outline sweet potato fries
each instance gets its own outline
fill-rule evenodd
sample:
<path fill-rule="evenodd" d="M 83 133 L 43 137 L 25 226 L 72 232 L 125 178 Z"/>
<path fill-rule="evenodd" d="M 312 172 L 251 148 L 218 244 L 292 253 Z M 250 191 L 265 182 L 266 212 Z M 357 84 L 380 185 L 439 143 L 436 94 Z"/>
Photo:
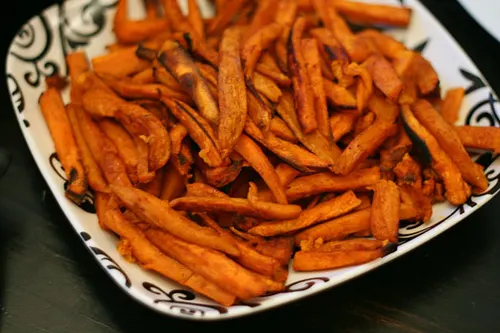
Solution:
<path fill-rule="evenodd" d="M 116 41 L 105 53 L 88 61 L 83 51 L 68 54 L 69 88 L 56 84 L 60 78 L 47 78 L 46 89 L 40 98 L 40 108 L 67 178 L 66 197 L 78 204 L 89 193 L 95 196 L 98 221 L 102 229 L 118 235 L 118 252 L 143 268 L 156 272 L 226 306 L 285 289 L 289 269 L 311 271 L 350 266 L 377 260 L 397 250 L 401 221 L 430 222 L 434 203 L 446 201 L 456 206 L 464 204 L 472 194 L 486 191 L 490 187 L 483 169 L 470 157 L 469 148 L 500 152 L 500 129 L 457 125 L 465 89 L 456 86 L 445 92 L 443 101 L 435 102 L 441 91 L 439 76 L 429 61 L 390 36 L 371 27 L 378 25 L 405 27 L 411 22 L 411 9 L 344 0 L 328 1 L 318 0 L 218 1 L 215 18 L 204 18 L 196 1 L 189 0 L 185 17 L 176 0 L 162 0 L 163 11 L 152 1 L 146 1 L 146 17 L 137 21 L 128 18 L 127 0 L 119 0 L 113 25 Z M 350 22 L 367 28 L 359 32 L 351 30 Z M 63 100 L 63 89 L 70 89 L 69 100 Z"/>

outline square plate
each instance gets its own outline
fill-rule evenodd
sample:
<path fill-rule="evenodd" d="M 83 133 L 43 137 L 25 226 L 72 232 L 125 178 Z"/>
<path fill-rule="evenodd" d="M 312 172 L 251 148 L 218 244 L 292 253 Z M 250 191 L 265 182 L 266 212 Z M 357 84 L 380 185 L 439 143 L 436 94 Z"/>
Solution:
<path fill-rule="evenodd" d="M 94 209 L 92 195 L 88 196 L 81 206 L 74 205 L 64 197 L 64 173 L 57 159 L 53 143 L 37 102 L 44 88 L 44 77 L 56 73 L 67 75 L 64 55 L 81 47 L 91 58 L 104 52 L 105 46 L 113 42 L 112 23 L 116 0 L 70 0 L 60 5 L 55 5 L 36 15 L 21 28 L 13 40 L 7 57 L 6 76 L 14 110 L 27 143 L 42 174 L 66 216 L 90 252 L 102 267 L 123 291 L 139 302 L 163 314 L 200 320 L 212 320 L 229 318 L 252 314 L 289 303 L 345 282 L 397 258 L 428 241 L 456 224 L 488 202 L 500 189 L 500 161 L 497 155 L 487 153 L 477 156 L 477 162 L 484 166 L 490 183 L 489 191 L 473 197 L 465 204 L 459 207 L 444 204 L 435 205 L 432 219 L 428 224 L 416 223 L 402 227 L 399 232 L 400 245 L 397 251 L 385 257 L 363 265 L 341 269 L 309 273 L 296 272 L 291 268 L 285 291 L 226 308 L 219 305 L 161 276 L 144 270 L 124 260 L 116 250 L 117 237 L 100 229 Z M 414 0 L 407 0 L 403 3 L 413 9 L 412 23 L 408 29 L 387 31 L 407 45 L 423 53 L 434 65 L 440 77 L 443 90 L 456 86 L 466 87 L 466 97 L 461 109 L 459 123 L 464 124 L 488 126 L 500 126 L 497 99 L 476 67 L 458 45 L 422 4 Z M 144 14 L 140 0 L 130 0 L 133 14 L 138 17 Z M 211 15 L 209 3 L 203 3 L 204 15 Z M 398 5 L 403 1 L 387 0 L 382 2 Z M 68 92 L 64 91 L 64 100 L 68 101 Z"/>

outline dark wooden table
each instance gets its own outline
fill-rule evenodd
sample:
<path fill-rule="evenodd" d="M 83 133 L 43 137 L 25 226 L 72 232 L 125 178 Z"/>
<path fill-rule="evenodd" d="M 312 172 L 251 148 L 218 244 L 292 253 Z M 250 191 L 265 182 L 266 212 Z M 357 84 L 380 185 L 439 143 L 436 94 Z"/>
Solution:
<path fill-rule="evenodd" d="M 183 332 L 197 329 L 201 332 L 209 328 L 225 331 L 247 328 L 253 331 L 321 332 L 500 332 L 500 211 L 497 207 L 500 203 L 500 196 L 467 220 L 413 252 L 375 271 L 338 287 L 295 303 L 259 315 L 218 323 L 199 323 L 182 321 L 154 313 L 129 298 L 110 280 L 89 254 L 65 218 L 36 167 L 15 120 L 5 84 L 1 79 L 0 146 L 11 153 L 11 164 L 6 174 L 0 178 L 0 331 L 5 333 L 16 332 Z M 464 48 L 496 91 L 500 93 L 500 45 L 472 20 L 455 0 L 424 0 L 424 4 L 433 12 Z M 2 21 L 1 46 L 4 56 L 11 38 L 25 20 L 55 0 L 17 0 L 4 5 L 1 10 Z"/>

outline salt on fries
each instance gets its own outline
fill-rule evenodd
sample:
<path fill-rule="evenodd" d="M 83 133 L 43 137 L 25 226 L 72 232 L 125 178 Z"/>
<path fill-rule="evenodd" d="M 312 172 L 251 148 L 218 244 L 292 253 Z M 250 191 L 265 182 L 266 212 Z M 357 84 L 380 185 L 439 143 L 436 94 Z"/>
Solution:
<path fill-rule="evenodd" d="M 296 271 L 311 271 L 350 266 L 376 260 L 397 250 L 400 221 L 430 221 L 433 203 L 447 201 L 456 206 L 465 203 L 473 192 L 482 193 L 489 187 L 483 169 L 470 158 L 467 148 L 500 151 L 500 128 L 455 125 L 464 95 L 463 87 L 454 87 L 440 96 L 439 78 L 430 61 L 374 27 L 379 25 L 408 27 L 412 9 L 347 1 L 297 0 L 247 0 L 217 1 L 215 18 L 203 18 L 195 0 L 188 0 L 188 14 L 184 17 L 176 0 L 145 1 L 147 16 L 140 20 L 128 19 L 127 0 L 119 0 L 113 27 L 117 42 L 109 46 L 106 53 L 89 60 L 82 51 L 67 54 L 71 98 L 66 105 L 61 96 L 61 78 L 49 77 L 39 104 L 68 180 L 66 196 L 78 205 L 89 190 L 94 194 L 100 227 L 119 236 L 118 251 L 128 260 L 186 286 L 226 306 L 284 289 L 291 261 Z M 364 31 L 352 32 L 349 23 L 365 26 Z"/>

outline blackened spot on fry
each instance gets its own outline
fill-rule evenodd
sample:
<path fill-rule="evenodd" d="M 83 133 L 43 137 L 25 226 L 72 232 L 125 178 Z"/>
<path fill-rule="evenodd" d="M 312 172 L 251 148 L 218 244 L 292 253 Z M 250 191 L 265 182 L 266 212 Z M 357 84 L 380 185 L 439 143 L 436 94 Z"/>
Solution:
<path fill-rule="evenodd" d="M 397 251 L 398 247 L 398 244 L 396 243 L 389 243 L 382 249 L 383 255 L 384 256 L 386 256 Z"/>
<path fill-rule="evenodd" d="M 152 49 L 144 47 L 141 43 L 137 48 L 136 51 L 136 56 L 141 59 L 149 61 L 153 61 L 156 57 L 156 51 Z"/>
<path fill-rule="evenodd" d="M 183 34 L 184 41 L 185 40 L 187 45 L 187 49 L 189 53 L 193 52 L 193 41 L 190 35 L 191 34 L 187 32 Z"/>
<path fill-rule="evenodd" d="M 401 117 L 403 126 L 406 132 L 414 145 L 415 151 L 416 156 L 423 165 L 425 167 L 430 165 L 432 161 L 432 157 L 429 149 L 426 144 L 410 127 L 406 122 L 405 117 Z"/>
<path fill-rule="evenodd" d="M 179 77 L 179 81 L 181 85 L 184 89 L 188 89 L 191 90 L 195 88 L 196 86 L 196 80 L 195 76 L 191 73 L 187 73 Z"/>

